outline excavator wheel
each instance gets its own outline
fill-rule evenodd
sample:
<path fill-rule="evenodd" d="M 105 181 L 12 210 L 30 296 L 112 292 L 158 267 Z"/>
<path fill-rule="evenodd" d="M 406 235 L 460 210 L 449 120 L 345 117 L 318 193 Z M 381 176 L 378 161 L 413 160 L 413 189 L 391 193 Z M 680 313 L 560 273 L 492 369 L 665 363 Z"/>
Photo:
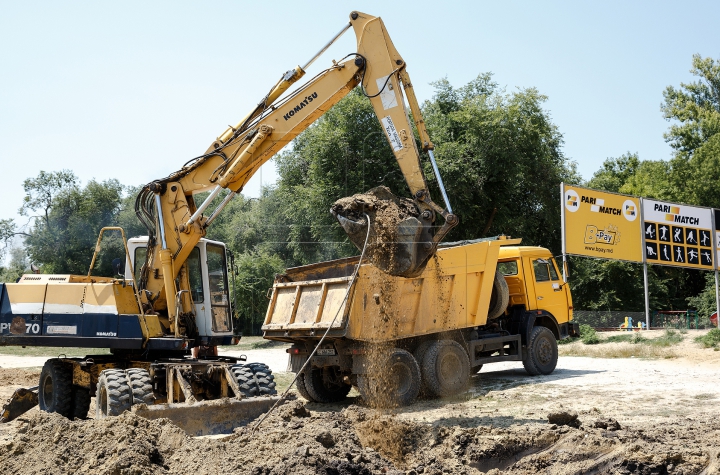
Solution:
<path fill-rule="evenodd" d="M 72 393 L 72 418 L 83 420 L 87 419 L 88 414 L 91 402 L 91 395 L 89 389 L 78 386 L 73 386 Z"/>
<path fill-rule="evenodd" d="M 371 406 L 382 408 L 399 407 L 413 404 L 420 391 L 421 374 L 420 369 L 413 355 L 406 350 L 395 348 L 372 365 L 376 370 L 369 373 L 358 375 L 358 389 L 365 403 Z"/>
<path fill-rule="evenodd" d="M 73 416 L 72 395 L 73 386 L 72 383 L 72 368 L 58 359 L 49 359 L 45 363 L 41 372 L 38 393 L 38 403 L 41 410 L 48 412 L 55 412 L 69 418 Z"/>
<path fill-rule="evenodd" d="M 96 419 L 105 418 L 111 416 L 116 416 L 130 409 L 132 402 L 132 390 L 126 373 L 122 370 L 111 369 L 102 371 L 97 384 L 96 403 Z"/>
<path fill-rule="evenodd" d="M 468 356 L 462 345 L 453 340 L 438 340 L 430 347 L 425 355 L 422 366 L 423 379 L 429 392 L 438 397 L 445 397 L 455 395 L 466 389 L 469 381 L 470 371 L 470 365 Z"/>
<path fill-rule="evenodd" d="M 250 363 L 248 364 L 240 364 L 232 366 L 231 371 L 235 378 L 241 392 L 244 397 L 253 397 L 265 395 L 277 395 L 276 386 L 272 372 L 267 365 L 260 363 Z"/>
<path fill-rule="evenodd" d="M 152 405 L 155 399 L 153 389 L 152 380 L 148 371 L 140 368 L 133 368 L 125 370 L 132 392 L 132 403 L 133 405 L 142 403 Z"/>
<path fill-rule="evenodd" d="M 311 400 L 322 403 L 328 403 L 339 402 L 345 399 L 351 388 L 351 386 L 343 382 L 337 367 L 326 367 L 324 368 L 312 368 L 303 372 L 304 385 L 305 391 L 311 396 Z"/>

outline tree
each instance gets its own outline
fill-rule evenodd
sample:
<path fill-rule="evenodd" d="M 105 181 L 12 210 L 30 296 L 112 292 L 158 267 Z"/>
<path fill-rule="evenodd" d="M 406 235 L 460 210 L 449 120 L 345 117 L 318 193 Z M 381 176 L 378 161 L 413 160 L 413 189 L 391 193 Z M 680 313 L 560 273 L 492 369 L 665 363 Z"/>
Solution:
<path fill-rule="evenodd" d="M 508 94 L 492 81 L 492 74 L 486 73 L 461 88 L 453 88 L 446 79 L 435 83 L 436 92 L 432 100 L 424 103 L 424 113 L 430 134 L 435 143 L 439 167 L 451 201 L 460 219 L 460 224 L 451 235 L 457 239 L 470 239 L 489 235 L 506 234 L 523 238 L 525 243 L 546 246 L 558 254 L 560 250 L 560 205 L 559 186 L 561 182 L 580 182 L 574 163 L 566 159 L 561 150 L 562 136 L 542 106 L 547 98 L 532 87 Z"/>
<path fill-rule="evenodd" d="M 122 197 L 123 187 L 115 178 L 99 183 L 92 180 L 82 189 L 77 184 L 77 178 L 69 171 L 51 173 L 41 172 L 37 178 L 26 180 L 24 185 L 27 193 L 22 209 L 22 213 L 39 212 L 35 217 L 32 228 L 25 240 L 25 244 L 29 257 L 47 273 L 87 274 L 99 232 L 102 227 L 117 225 L 117 217 Z M 110 237 L 103 245 L 103 251 L 93 272 L 97 275 L 112 275 L 111 260 L 124 255 L 124 250 L 118 237 Z"/>
<path fill-rule="evenodd" d="M 24 274 L 31 273 L 27 256 L 23 248 L 19 247 L 14 247 L 10 249 L 10 260 L 7 266 L 3 267 L 0 267 L 0 282 L 15 282 Z"/>

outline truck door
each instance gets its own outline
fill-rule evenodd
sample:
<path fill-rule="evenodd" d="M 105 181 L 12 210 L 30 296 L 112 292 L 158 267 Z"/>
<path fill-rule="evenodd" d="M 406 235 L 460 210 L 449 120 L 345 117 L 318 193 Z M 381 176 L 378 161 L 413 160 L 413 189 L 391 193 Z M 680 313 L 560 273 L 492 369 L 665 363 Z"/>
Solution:
<path fill-rule="evenodd" d="M 534 274 L 533 283 L 536 301 L 536 308 L 540 310 L 544 310 L 552 314 L 556 319 L 559 324 L 568 321 L 568 304 L 565 287 L 559 276 L 553 260 L 550 258 L 531 258 L 533 273 Z"/>

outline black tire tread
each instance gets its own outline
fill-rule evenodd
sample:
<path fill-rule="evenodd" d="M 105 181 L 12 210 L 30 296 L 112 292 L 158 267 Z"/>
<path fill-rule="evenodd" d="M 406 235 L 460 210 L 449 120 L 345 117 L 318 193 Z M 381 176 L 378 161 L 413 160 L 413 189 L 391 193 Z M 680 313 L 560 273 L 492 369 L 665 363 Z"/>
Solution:
<path fill-rule="evenodd" d="M 83 420 L 87 419 L 88 414 L 91 402 L 91 397 L 90 390 L 79 386 L 73 386 L 73 392 L 72 401 L 73 405 L 72 410 L 72 418 Z"/>
<path fill-rule="evenodd" d="M 428 391 L 433 395 L 439 397 L 446 397 L 455 395 L 465 390 L 469 384 L 470 370 L 470 363 L 467 353 L 461 344 L 454 340 L 439 340 L 429 347 L 425 355 L 422 367 L 422 374 Z M 453 352 L 458 356 L 461 365 L 460 372 L 460 383 L 454 386 L 450 386 L 444 381 L 442 381 L 440 376 L 437 371 L 438 367 L 438 358 L 442 357 L 444 352 Z"/>
<path fill-rule="evenodd" d="M 40 374 L 39 401 L 40 409 L 47 412 L 55 412 L 69 418 L 73 416 L 73 398 L 72 369 L 70 365 L 63 363 L 60 359 L 54 358 L 46 361 Z M 53 387 L 52 401 L 45 401 L 43 395 L 44 380 L 48 376 L 51 378 Z"/>
<path fill-rule="evenodd" d="M 420 367 L 411 353 L 403 349 L 393 348 L 383 359 L 378 367 L 383 369 L 384 373 L 378 378 L 368 374 L 361 374 L 357 376 L 358 388 L 361 396 L 366 403 L 379 408 L 390 407 L 400 407 L 409 405 L 413 403 L 420 393 L 421 375 Z M 390 368 L 396 363 L 401 361 L 406 363 L 413 377 L 412 385 L 407 394 L 403 396 L 399 395 L 393 396 L 390 388 L 386 387 L 378 387 L 377 385 L 382 386 L 390 372 Z"/>
<path fill-rule="evenodd" d="M 251 363 L 247 364 L 237 364 L 232 367 L 231 371 L 235 378 L 243 397 L 254 397 L 266 395 L 273 395 L 277 394 L 275 381 L 271 370 L 267 365 L 260 363 Z"/>
<path fill-rule="evenodd" d="M 310 402 L 317 402 L 312 397 L 308 391 L 305 385 L 305 373 L 299 373 L 296 380 L 296 387 L 301 396 Z"/>
<path fill-rule="evenodd" d="M 132 394 L 132 405 L 144 403 L 148 405 L 152 405 L 155 399 L 153 389 L 152 380 L 148 371 L 140 368 L 133 368 L 125 370 Z"/>
<path fill-rule="evenodd" d="M 116 369 L 111 369 L 102 371 L 99 378 L 97 386 L 96 405 L 96 418 L 98 419 L 110 416 L 116 416 L 130 409 L 132 402 L 132 391 L 125 371 Z M 101 406 L 101 393 L 102 387 L 105 387 L 107 392 L 107 414 L 103 413 L 103 409 Z"/>
<path fill-rule="evenodd" d="M 536 326 L 532 330 L 528 339 L 527 347 L 523 357 L 523 365 L 527 373 L 532 376 L 541 375 L 548 375 L 552 373 L 557 365 L 558 355 L 558 351 L 557 342 L 554 335 L 551 330 L 546 327 L 540 326 Z M 535 346 L 542 337 L 552 340 L 553 360 L 550 367 L 542 367 L 537 360 L 537 356 L 535 352 Z"/>
<path fill-rule="evenodd" d="M 352 387 L 346 384 L 330 387 L 324 384 L 324 373 L 323 368 L 311 368 L 303 373 L 305 389 L 314 401 L 322 403 L 328 403 L 339 402 L 345 399 Z"/>
<path fill-rule="evenodd" d="M 498 271 L 495 273 L 492 292 L 491 299 L 488 311 L 488 320 L 494 319 L 502 315 L 505 311 L 509 302 L 509 287 L 502 273 Z"/>

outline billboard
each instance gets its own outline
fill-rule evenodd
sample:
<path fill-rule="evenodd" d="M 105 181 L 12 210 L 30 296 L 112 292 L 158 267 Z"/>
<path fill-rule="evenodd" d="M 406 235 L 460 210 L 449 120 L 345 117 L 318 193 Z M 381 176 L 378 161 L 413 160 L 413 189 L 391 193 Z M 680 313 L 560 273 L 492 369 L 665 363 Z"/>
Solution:
<path fill-rule="evenodd" d="M 640 200 L 635 197 L 599 191 L 571 185 L 563 185 L 563 213 L 564 253 L 600 258 L 643 262 L 641 221 L 640 216 Z"/>
<path fill-rule="evenodd" d="M 703 208 L 653 200 L 644 198 L 643 203 L 643 224 L 644 252 L 647 263 L 674 266 L 707 269 L 714 269 L 715 254 L 714 249 L 713 209 Z"/>

